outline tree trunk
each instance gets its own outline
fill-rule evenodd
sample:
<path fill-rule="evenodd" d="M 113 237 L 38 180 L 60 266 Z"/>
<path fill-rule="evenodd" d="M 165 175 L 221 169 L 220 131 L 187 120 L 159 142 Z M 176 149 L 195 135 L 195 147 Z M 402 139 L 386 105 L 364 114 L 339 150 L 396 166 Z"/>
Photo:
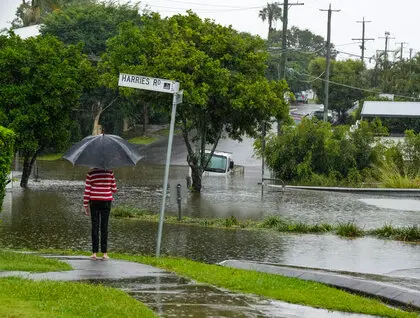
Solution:
<path fill-rule="evenodd" d="M 25 154 L 24 157 L 23 169 L 22 176 L 21 180 L 20 185 L 22 188 L 27 188 L 29 179 L 32 169 L 34 163 L 37 157 L 38 154 L 38 150 L 32 157 L 28 154 Z"/>
<path fill-rule="evenodd" d="M 99 124 L 100 117 L 103 109 L 102 105 L 100 101 L 97 102 L 97 103 L 92 106 L 92 113 L 94 120 L 93 124 L 92 135 L 97 135 L 101 133 L 102 128 Z"/>
<path fill-rule="evenodd" d="M 199 193 L 201 192 L 202 184 L 202 172 L 203 172 L 201 168 L 196 166 L 192 166 L 194 167 L 191 167 L 192 187 L 192 190 L 195 192 Z"/>
<path fill-rule="evenodd" d="M 126 132 L 130 129 L 129 124 L 129 120 L 126 116 L 123 120 L 123 132 Z"/>

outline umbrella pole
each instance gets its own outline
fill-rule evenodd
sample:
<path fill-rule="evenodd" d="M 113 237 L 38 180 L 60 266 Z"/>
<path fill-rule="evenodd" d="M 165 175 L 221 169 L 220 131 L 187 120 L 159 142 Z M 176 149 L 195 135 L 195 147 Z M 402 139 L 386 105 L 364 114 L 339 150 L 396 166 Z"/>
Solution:
<path fill-rule="evenodd" d="M 162 203 L 161 205 L 159 223 L 157 241 L 156 253 L 156 257 L 159 257 L 160 255 L 161 242 L 164 218 L 165 207 L 167 192 L 168 181 L 169 171 L 169 167 L 171 158 L 172 144 L 173 140 L 174 128 L 176 113 L 176 109 L 177 103 L 176 101 L 177 93 L 173 93 L 173 101 L 171 117 L 169 137 L 168 141 L 167 154 L 165 170 L 164 178 Z"/>

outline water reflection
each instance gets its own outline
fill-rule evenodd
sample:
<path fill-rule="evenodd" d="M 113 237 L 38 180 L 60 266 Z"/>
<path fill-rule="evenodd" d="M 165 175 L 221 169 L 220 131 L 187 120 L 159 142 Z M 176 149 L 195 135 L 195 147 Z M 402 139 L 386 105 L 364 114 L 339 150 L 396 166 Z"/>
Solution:
<path fill-rule="evenodd" d="M 187 171 L 186 166 L 172 166 L 170 173 L 170 189 L 165 213 L 177 216 L 178 210 L 175 190 L 178 183 L 182 185 L 182 215 L 198 217 L 229 217 L 233 215 L 240 219 L 260 220 L 269 215 L 279 215 L 290 220 L 311 223 L 324 223 L 355 222 L 366 229 L 380 227 L 386 223 L 401 226 L 419 224 L 420 214 L 410 208 L 419 201 L 411 198 L 409 204 L 400 198 L 367 196 L 359 194 L 322 192 L 301 190 L 265 191 L 262 198 L 259 184 L 260 172 L 258 167 L 246 167 L 245 175 L 232 178 L 209 178 L 204 180 L 202 195 L 196 196 L 185 190 L 185 178 Z M 420 245 L 366 238 L 351 240 L 344 240 L 332 235 L 284 235 L 273 231 L 227 230 L 165 224 L 162 241 L 162 254 L 181 256 L 208 262 L 217 262 L 227 259 L 244 259 L 314 267 L 371 273 L 385 273 L 390 271 L 418 266 L 420 262 Z M 31 181 L 29 190 L 14 189 L 8 192 L 3 205 L 4 211 L 0 216 L 0 247 L 39 249 L 50 248 L 90 250 L 89 220 L 81 210 L 82 204 L 83 180 L 87 169 L 74 167 L 64 161 L 38 163 L 40 182 Z M 115 170 L 119 189 L 114 205 L 131 205 L 158 213 L 161 202 L 164 166 L 151 164 Z M 112 219 L 110 225 L 110 250 L 146 254 L 155 254 L 157 224 L 132 220 Z M 373 199 L 384 204 L 371 204 Z M 395 206 L 390 203 L 400 200 Z"/>

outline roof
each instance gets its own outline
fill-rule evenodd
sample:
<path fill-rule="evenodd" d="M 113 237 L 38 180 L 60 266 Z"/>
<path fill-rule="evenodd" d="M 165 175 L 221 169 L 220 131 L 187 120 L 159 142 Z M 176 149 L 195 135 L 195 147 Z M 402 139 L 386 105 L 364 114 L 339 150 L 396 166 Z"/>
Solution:
<path fill-rule="evenodd" d="M 404 102 L 382 101 L 365 101 L 361 113 L 361 117 L 412 117 L 420 117 L 420 102 Z"/>
<path fill-rule="evenodd" d="M 40 29 L 41 25 L 34 25 L 30 26 L 20 28 L 11 30 L 17 35 L 23 39 L 25 39 L 29 37 L 34 37 L 40 35 Z M 8 30 L 0 33 L 2 34 L 0 35 L 7 35 Z"/>

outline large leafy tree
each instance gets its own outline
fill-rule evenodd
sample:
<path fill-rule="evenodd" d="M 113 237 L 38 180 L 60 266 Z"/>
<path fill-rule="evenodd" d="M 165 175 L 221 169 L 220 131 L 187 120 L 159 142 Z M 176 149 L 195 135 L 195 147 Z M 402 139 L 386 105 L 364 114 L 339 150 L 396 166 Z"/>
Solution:
<path fill-rule="evenodd" d="M 123 25 L 120 34 L 108 42 L 108 49 L 102 60 L 102 67 L 108 71 L 108 76 L 104 77 L 104 82 L 116 85 L 118 72 L 176 80 L 181 83 L 184 94 L 183 102 L 178 109 L 176 121 L 180 128 L 188 150 L 188 163 L 192 171 L 192 186 L 195 191 L 201 191 L 201 176 L 208 162 L 205 152 L 206 146 L 214 151 L 223 133 L 234 139 L 240 140 L 244 134 L 255 136 L 262 122 L 269 121 L 272 116 L 283 118 L 288 117 L 288 106 L 283 97 L 287 87 L 285 82 L 268 82 L 264 76 L 267 54 L 264 48 L 264 43 L 260 38 L 239 33 L 231 28 L 224 27 L 209 20 L 202 20 L 195 14 L 190 12 L 186 15 L 177 15 L 163 20 L 157 15 L 146 17 L 142 29 L 130 24 Z M 162 96 L 161 106 L 171 106 L 170 99 Z"/>
<path fill-rule="evenodd" d="M 96 65 L 106 48 L 106 41 L 118 33 L 118 24 L 129 21 L 139 26 L 141 22 L 140 10 L 138 4 L 119 4 L 112 2 L 99 2 L 90 0 L 82 2 L 74 2 L 65 6 L 60 10 L 55 11 L 45 17 L 41 29 L 42 35 L 54 35 L 67 44 L 71 44 L 84 43 L 83 50 Z M 78 121 L 83 122 L 91 121 L 93 125 L 82 125 L 90 128 L 82 131 L 82 135 L 91 134 L 95 134 L 100 130 L 99 127 L 103 126 L 103 114 L 108 110 L 112 109 L 113 116 L 109 118 L 111 122 L 107 124 L 107 129 L 118 125 L 115 121 L 121 121 L 121 118 L 126 116 L 128 112 L 124 102 L 118 95 L 117 89 L 102 85 L 99 80 L 100 72 L 97 68 L 97 71 L 91 81 L 97 84 L 85 91 L 81 103 L 82 105 L 81 110 L 78 114 Z"/>
<path fill-rule="evenodd" d="M 268 40 L 270 43 L 271 37 L 275 29 L 273 26 L 278 20 L 282 20 L 282 8 L 280 7 L 278 2 L 273 2 L 275 3 L 267 3 L 267 6 L 263 8 L 263 9 L 259 11 L 259 16 L 263 22 L 267 21 L 268 23 Z"/>
<path fill-rule="evenodd" d="M 24 40 L 12 33 L 8 36 L 0 36 L 0 71 L 2 75 L 0 79 L 0 124 L 16 132 L 16 148 L 23 157 L 24 162 L 21 186 L 27 187 L 29 176 L 34 162 L 41 151 L 49 146 L 59 148 L 65 146 L 69 138 L 70 115 L 72 108 L 77 107 L 83 86 L 87 85 L 90 77 L 90 64 L 81 53 L 81 46 L 66 46 L 56 38 L 50 36 L 31 38 Z"/>
<path fill-rule="evenodd" d="M 117 4 L 113 2 L 97 2 L 92 0 L 88 0 L 83 2 L 77 2 L 66 5 L 61 9 L 55 11 L 44 17 L 40 32 L 44 35 L 53 35 L 57 37 L 66 44 L 77 44 L 80 42 L 84 42 L 83 52 L 87 54 L 94 60 L 98 60 L 106 48 L 106 41 L 118 33 L 118 25 L 124 22 L 130 21 L 136 24 L 140 24 L 141 18 L 138 5 L 124 4 Z"/>
<path fill-rule="evenodd" d="M 343 61 L 331 61 L 329 95 L 329 108 L 337 112 L 342 121 L 346 116 L 346 112 L 354 106 L 354 102 L 359 100 L 364 97 L 363 89 L 367 87 L 364 76 L 365 66 L 360 60 L 349 60 Z M 315 80 L 314 80 L 312 85 L 318 96 L 320 102 L 324 103 L 325 95 L 324 97 L 325 81 L 322 75 L 325 71 L 325 58 L 317 58 L 310 63 L 309 70 Z"/>

